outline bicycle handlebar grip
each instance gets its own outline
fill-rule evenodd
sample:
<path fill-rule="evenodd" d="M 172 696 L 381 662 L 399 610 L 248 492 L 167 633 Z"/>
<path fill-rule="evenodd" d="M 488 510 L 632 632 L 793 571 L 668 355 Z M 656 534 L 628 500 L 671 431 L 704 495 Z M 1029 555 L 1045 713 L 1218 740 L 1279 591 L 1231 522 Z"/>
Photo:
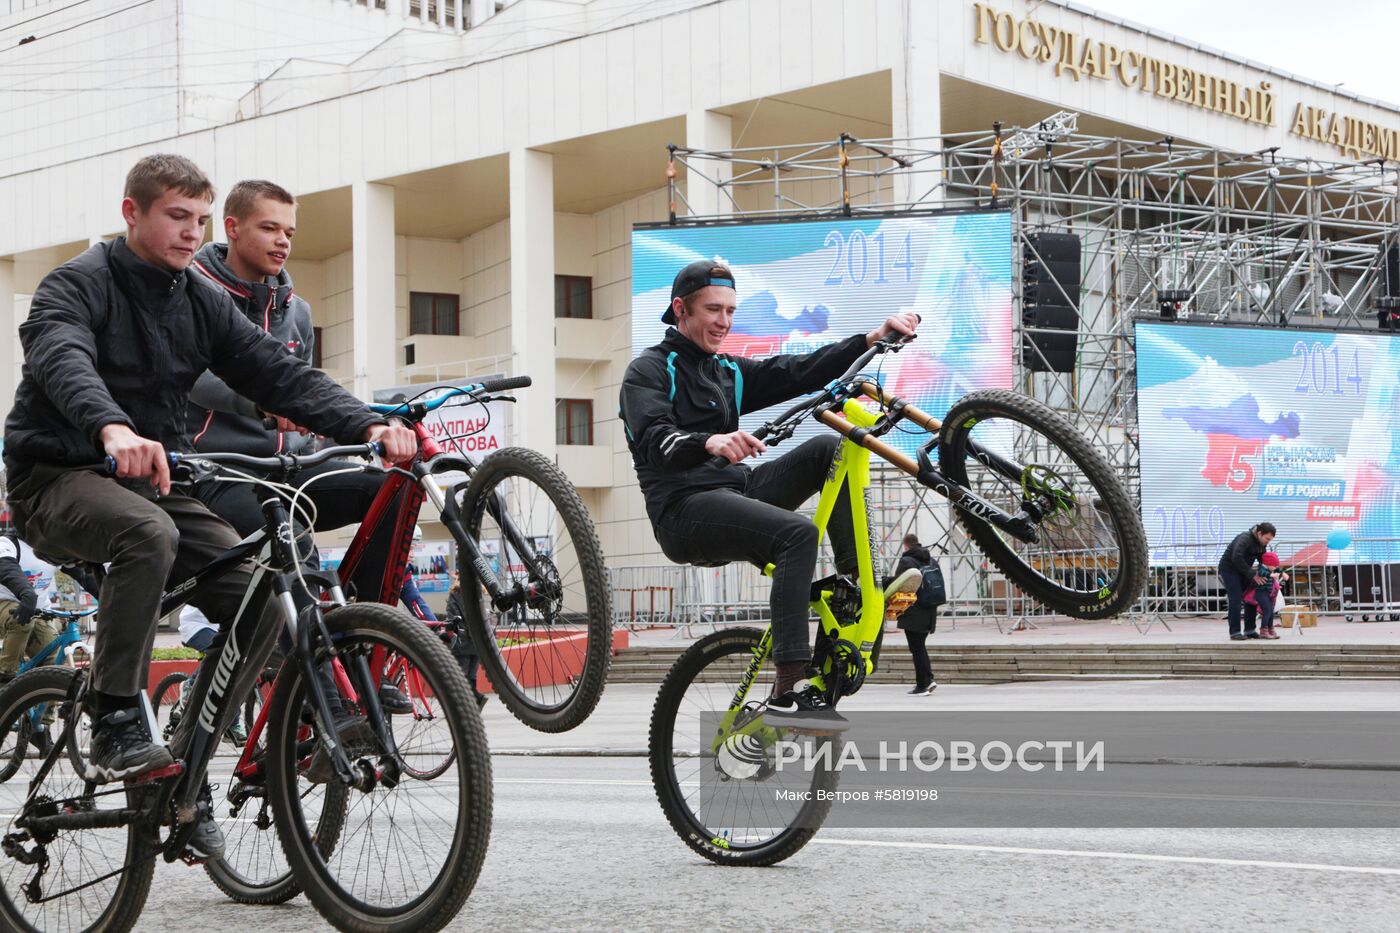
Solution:
<path fill-rule="evenodd" d="M 382 443 L 378 442 L 370 442 L 368 445 L 374 455 L 381 458 L 384 458 L 384 447 Z"/>
<path fill-rule="evenodd" d="M 108 476 L 115 476 L 117 473 L 117 463 L 114 457 L 109 455 L 104 457 L 105 470 L 104 473 Z M 168 465 L 172 469 L 178 466 L 180 462 L 180 454 L 171 452 L 167 453 Z"/>
<path fill-rule="evenodd" d="M 481 391 L 491 393 L 529 387 L 533 384 L 530 376 L 520 376 L 488 380 L 481 383 Z"/>

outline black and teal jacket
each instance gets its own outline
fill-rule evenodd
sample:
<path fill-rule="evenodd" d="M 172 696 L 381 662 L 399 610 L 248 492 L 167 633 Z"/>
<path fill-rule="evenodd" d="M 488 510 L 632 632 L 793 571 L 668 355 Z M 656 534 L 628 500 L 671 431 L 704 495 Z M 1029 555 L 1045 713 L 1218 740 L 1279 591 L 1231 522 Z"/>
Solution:
<path fill-rule="evenodd" d="M 668 506 L 697 491 L 728 487 L 742 490 L 746 486 L 749 467 L 742 464 L 720 466 L 712 463 L 704 445 L 711 435 L 739 430 L 739 417 L 819 390 L 841 374 L 868 348 L 864 333 L 805 354 L 777 356 L 762 360 L 708 353 L 673 328 L 668 328 L 664 341 L 643 351 L 627 368 L 620 394 L 620 413 L 650 519 L 655 525 Z"/>

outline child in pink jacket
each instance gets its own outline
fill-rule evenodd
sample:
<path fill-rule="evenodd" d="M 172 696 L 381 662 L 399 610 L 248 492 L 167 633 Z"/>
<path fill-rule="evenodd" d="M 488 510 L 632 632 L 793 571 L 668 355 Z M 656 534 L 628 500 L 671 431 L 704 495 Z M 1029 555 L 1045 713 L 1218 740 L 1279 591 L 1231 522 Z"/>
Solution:
<path fill-rule="evenodd" d="M 1274 628 L 1275 609 L 1282 584 L 1289 576 L 1280 570 L 1280 560 L 1276 552 L 1266 551 L 1261 557 L 1257 575 L 1265 577 L 1268 582 L 1249 589 L 1244 595 L 1245 630 L 1252 628 L 1255 612 L 1259 613 L 1259 629 L 1260 637 L 1266 639 L 1275 639 L 1279 637 Z"/>

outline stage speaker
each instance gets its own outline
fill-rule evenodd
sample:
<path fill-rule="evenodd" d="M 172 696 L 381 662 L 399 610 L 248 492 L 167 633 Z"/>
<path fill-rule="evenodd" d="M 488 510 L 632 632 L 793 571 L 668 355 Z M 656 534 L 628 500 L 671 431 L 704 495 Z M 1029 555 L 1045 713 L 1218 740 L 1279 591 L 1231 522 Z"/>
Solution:
<path fill-rule="evenodd" d="M 1400 296 L 1400 245 L 1390 244 L 1385 249 L 1384 255 L 1385 289 L 1385 296 Z"/>
<path fill-rule="evenodd" d="M 1073 372 L 1076 358 L 1079 302 L 1081 283 L 1079 238 L 1072 234 L 1048 233 L 1029 234 L 1023 254 L 1022 311 L 1023 336 L 1022 349 L 1023 366 L 1032 371 Z"/>

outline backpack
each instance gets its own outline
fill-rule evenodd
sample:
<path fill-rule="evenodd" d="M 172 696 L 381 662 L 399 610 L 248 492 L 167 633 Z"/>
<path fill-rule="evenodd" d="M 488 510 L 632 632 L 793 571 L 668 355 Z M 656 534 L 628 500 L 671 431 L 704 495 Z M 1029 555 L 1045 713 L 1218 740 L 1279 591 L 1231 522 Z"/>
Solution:
<path fill-rule="evenodd" d="M 915 605 L 922 608 L 934 608 L 946 602 L 946 588 L 941 570 L 935 558 L 928 566 L 921 568 L 921 583 L 916 593 L 916 600 Z"/>

